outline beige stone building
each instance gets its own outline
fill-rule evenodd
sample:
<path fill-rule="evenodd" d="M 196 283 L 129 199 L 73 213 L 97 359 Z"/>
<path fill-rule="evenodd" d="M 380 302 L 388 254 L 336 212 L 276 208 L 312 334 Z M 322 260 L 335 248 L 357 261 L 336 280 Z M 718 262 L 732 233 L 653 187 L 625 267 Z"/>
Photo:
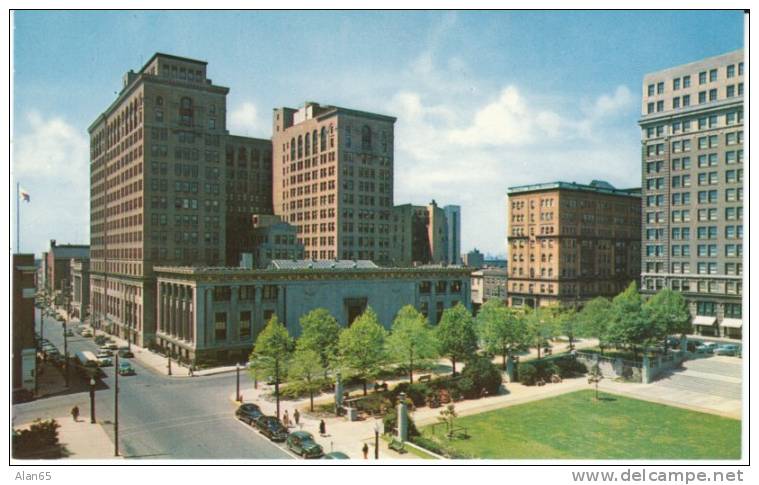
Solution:
<path fill-rule="evenodd" d="M 318 260 L 331 259 L 366 259 L 382 263 L 389 261 L 391 249 L 390 238 L 390 222 L 393 206 L 393 149 L 394 117 L 308 102 L 298 110 L 285 107 L 273 110 L 273 211 L 287 222 L 297 227 L 299 238 L 305 249 L 305 257 Z"/>
<path fill-rule="evenodd" d="M 743 207 L 743 168 L 744 51 L 737 51 L 648 74 L 644 77 L 641 119 L 643 199 L 642 291 L 650 295 L 665 287 L 681 292 L 689 302 L 696 333 L 740 338 L 742 333 Z"/>
<path fill-rule="evenodd" d="M 616 189 L 606 182 L 594 181 L 588 185 L 560 182 L 530 185 L 510 188 L 508 194 L 508 268 L 509 272 L 508 293 L 510 305 L 534 307 L 555 304 L 566 306 L 576 306 L 597 296 L 614 296 L 640 276 L 640 189 Z"/>

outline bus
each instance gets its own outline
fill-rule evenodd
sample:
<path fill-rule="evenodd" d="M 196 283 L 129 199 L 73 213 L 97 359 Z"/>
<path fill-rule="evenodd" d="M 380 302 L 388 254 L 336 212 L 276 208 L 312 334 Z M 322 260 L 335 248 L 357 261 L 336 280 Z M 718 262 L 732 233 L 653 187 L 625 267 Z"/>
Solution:
<path fill-rule="evenodd" d="M 77 365 L 79 372 L 86 378 L 91 378 L 98 377 L 101 372 L 98 361 L 94 353 L 90 351 L 81 351 L 76 353 Z"/>

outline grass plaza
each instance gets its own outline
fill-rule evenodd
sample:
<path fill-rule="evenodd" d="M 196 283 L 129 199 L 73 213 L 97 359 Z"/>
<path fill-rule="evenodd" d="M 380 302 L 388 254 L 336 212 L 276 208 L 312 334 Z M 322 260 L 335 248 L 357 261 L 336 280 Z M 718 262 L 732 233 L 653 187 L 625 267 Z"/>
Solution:
<path fill-rule="evenodd" d="M 606 393 L 599 393 L 600 400 L 595 402 L 593 390 L 584 390 L 474 415 L 456 418 L 455 428 L 465 428 L 468 438 L 457 436 L 450 440 L 445 437 L 444 425 L 437 425 L 433 435 L 432 425 L 424 427 L 420 430 L 425 438 L 431 439 L 457 456 L 470 458 L 503 459 L 739 459 L 741 452 L 741 421 Z"/>

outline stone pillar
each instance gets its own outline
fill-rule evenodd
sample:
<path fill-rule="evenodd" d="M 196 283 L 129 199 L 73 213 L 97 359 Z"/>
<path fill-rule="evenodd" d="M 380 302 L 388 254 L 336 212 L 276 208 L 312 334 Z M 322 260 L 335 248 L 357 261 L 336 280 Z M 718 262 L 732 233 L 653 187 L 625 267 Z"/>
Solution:
<path fill-rule="evenodd" d="M 680 348 L 681 354 L 683 357 L 687 357 L 687 347 L 688 341 L 687 336 L 683 335 L 682 335 L 680 339 Z"/>
<path fill-rule="evenodd" d="M 506 363 L 507 364 L 506 368 L 506 372 L 509 380 L 509 382 L 514 382 L 515 376 L 515 367 L 514 362 L 512 356 L 508 356 Z"/>
<path fill-rule="evenodd" d="M 231 293 L 229 311 L 230 324 L 229 327 L 228 342 L 234 343 L 239 342 L 239 286 L 230 286 Z"/>
<path fill-rule="evenodd" d="M 252 336 L 254 340 L 267 323 L 263 321 L 262 294 L 262 285 L 256 285 L 254 291 L 254 307 L 251 316 L 252 321 L 251 326 Z"/>
<path fill-rule="evenodd" d="M 649 384 L 652 380 L 650 364 L 648 355 L 643 354 L 642 363 L 642 384 Z"/>
<path fill-rule="evenodd" d="M 408 412 L 406 402 L 406 393 L 400 393 L 398 398 L 399 402 L 397 406 L 397 439 L 403 443 L 407 440 L 408 436 Z"/>
<path fill-rule="evenodd" d="M 285 291 L 283 285 L 277 285 L 277 304 L 276 313 L 281 323 L 288 329 L 288 323 L 286 320 L 287 316 L 285 313 Z"/>
<path fill-rule="evenodd" d="M 339 410 L 343 404 L 343 385 L 341 376 L 340 372 L 336 372 L 335 394 L 334 398 L 335 402 L 335 414 L 339 416 Z"/>

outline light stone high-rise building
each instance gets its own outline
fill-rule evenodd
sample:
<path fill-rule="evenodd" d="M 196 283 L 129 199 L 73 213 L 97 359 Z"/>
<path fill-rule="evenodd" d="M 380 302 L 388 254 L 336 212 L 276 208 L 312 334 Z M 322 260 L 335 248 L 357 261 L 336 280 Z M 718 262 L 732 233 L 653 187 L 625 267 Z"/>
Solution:
<path fill-rule="evenodd" d="M 138 72 L 130 71 L 124 76 L 122 88 L 115 100 L 90 126 L 90 223 L 91 245 L 90 288 L 93 323 L 145 347 L 155 341 L 156 285 L 153 269 L 154 265 L 197 266 L 219 266 L 230 260 L 236 264 L 237 254 L 248 249 L 237 238 L 250 237 L 249 223 L 238 230 L 229 226 L 239 221 L 249 221 L 252 214 L 270 212 L 271 146 L 269 141 L 229 136 L 226 126 L 226 98 L 229 88 L 214 84 L 207 76 L 206 62 L 156 52 Z M 188 331 L 186 323 L 177 327 Z"/>
<path fill-rule="evenodd" d="M 394 117 L 308 102 L 301 109 L 283 108 L 275 109 L 273 116 L 273 212 L 298 229 L 298 237 L 305 249 L 305 257 L 318 260 L 333 259 L 367 259 L 383 264 L 390 260 L 390 220 L 393 208 L 394 136 Z"/>
<path fill-rule="evenodd" d="M 641 286 L 643 292 L 650 294 L 667 287 L 680 292 L 688 299 L 696 333 L 741 338 L 742 321 L 743 217 L 743 155 L 744 61 L 743 49 L 645 75 L 643 81 L 642 115 L 639 122 L 642 133 L 642 210 L 643 226 Z"/>

